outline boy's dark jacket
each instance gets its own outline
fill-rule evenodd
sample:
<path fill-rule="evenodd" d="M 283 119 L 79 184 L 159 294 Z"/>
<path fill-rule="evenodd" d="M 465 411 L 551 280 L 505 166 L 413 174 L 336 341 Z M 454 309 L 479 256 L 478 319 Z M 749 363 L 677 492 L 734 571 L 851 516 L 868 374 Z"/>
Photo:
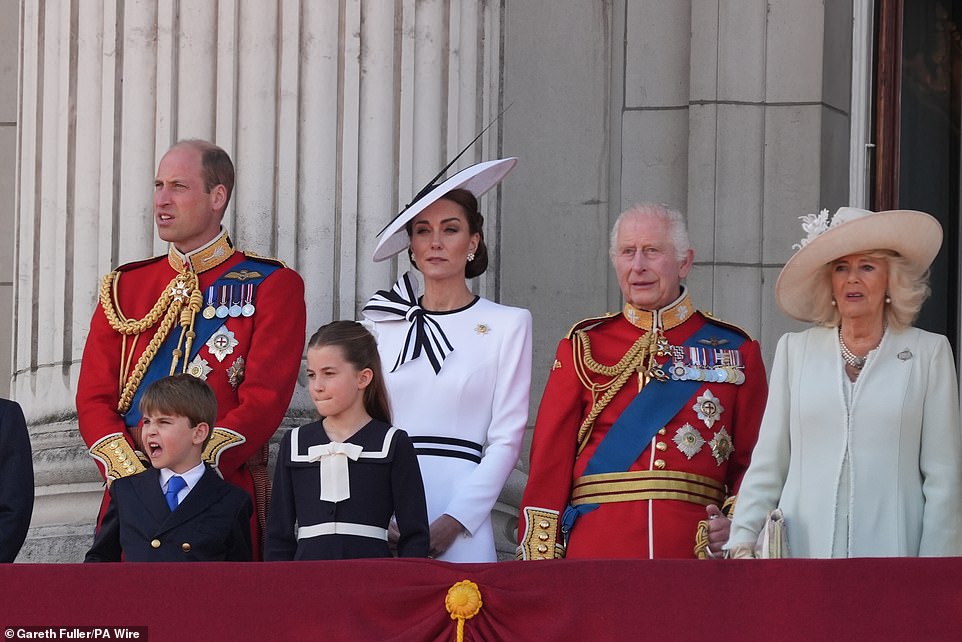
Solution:
<path fill-rule="evenodd" d="M 251 560 L 250 523 L 252 505 L 247 493 L 223 480 L 206 465 L 204 475 L 173 512 L 168 507 L 160 485 L 158 469 L 149 469 L 138 474 L 114 480 L 110 490 L 110 504 L 90 550 L 86 553 L 85 562 L 125 561 L 136 562 L 209 561 L 247 561 Z"/>

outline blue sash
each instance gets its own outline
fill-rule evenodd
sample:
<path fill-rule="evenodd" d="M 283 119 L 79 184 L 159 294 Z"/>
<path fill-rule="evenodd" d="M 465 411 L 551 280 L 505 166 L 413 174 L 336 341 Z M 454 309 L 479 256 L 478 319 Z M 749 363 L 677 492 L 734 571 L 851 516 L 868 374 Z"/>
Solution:
<path fill-rule="evenodd" d="M 649 445 L 654 435 L 678 413 L 705 382 L 686 380 L 674 380 L 660 381 L 653 378 L 635 397 L 612 425 L 586 466 L 584 476 L 627 471 Z M 701 340 L 716 339 L 725 340 L 725 349 L 738 349 L 745 340 L 744 336 L 729 328 L 707 322 L 682 345 L 695 347 Z M 597 508 L 599 504 L 583 504 L 576 507 L 569 504 L 564 511 L 561 524 L 563 533 L 570 533 L 578 517 Z"/>
<path fill-rule="evenodd" d="M 149 365 L 131 403 L 130 409 L 123 415 L 127 428 L 138 425 L 142 417 L 139 407 L 140 398 L 143 392 L 152 382 L 169 375 L 174 352 L 179 342 L 181 333 L 179 324 L 175 324 L 166 339 Z M 235 279 L 225 278 L 228 273 L 241 271 L 258 272 L 260 276 L 246 278 L 242 283 L 259 284 L 280 266 L 274 264 L 247 259 L 229 268 L 214 282 L 213 287 L 226 284 L 237 283 Z M 227 320 L 217 317 L 208 320 L 199 314 L 195 316 L 194 325 L 195 336 L 190 354 L 183 357 L 183 363 L 189 363 L 214 333 L 224 325 Z"/>

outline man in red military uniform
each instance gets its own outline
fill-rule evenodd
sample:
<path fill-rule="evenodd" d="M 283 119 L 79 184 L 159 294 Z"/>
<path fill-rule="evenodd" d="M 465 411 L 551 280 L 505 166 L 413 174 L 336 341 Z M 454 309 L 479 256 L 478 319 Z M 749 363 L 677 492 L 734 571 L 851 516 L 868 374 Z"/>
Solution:
<path fill-rule="evenodd" d="M 567 558 L 690 558 L 717 554 L 727 538 L 728 521 L 717 508 L 733 496 L 750 461 L 767 395 L 766 377 L 758 344 L 740 330 L 696 310 L 681 282 L 692 268 L 693 256 L 682 214 L 658 205 L 641 205 L 624 212 L 614 225 L 611 256 L 625 300 L 623 313 L 579 322 L 560 343 L 539 410 L 530 454 L 530 472 L 520 512 L 518 557 L 524 559 Z"/>
<path fill-rule="evenodd" d="M 234 166 L 225 151 L 209 142 L 189 139 L 173 145 L 160 161 L 155 181 L 153 214 L 160 238 L 170 243 L 167 255 L 121 266 L 104 278 L 83 355 L 76 399 L 80 432 L 92 455 L 102 466 L 107 481 L 144 470 L 147 459 L 143 455 L 139 394 L 153 380 L 178 372 L 188 372 L 208 382 L 218 400 L 217 422 L 203 458 L 224 478 L 250 493 L 255 509 L 251 525 L 255 559 L 259 554 L 268 494 L 267 445 L 289 406 L 301 361 L 306 318 L 303 281 L 295 271 L 274 260 L 256 257 L 236 250 L 220 225 L 234 185 Z"/>

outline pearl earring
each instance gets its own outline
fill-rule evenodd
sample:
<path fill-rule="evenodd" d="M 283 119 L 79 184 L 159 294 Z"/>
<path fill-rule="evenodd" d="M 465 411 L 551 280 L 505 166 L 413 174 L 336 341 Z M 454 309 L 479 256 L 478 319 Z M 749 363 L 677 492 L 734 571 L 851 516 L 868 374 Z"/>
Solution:
<path fill-rule="evenodd" d="M 837 304 L 835 299 L 833 298 L 832 297 L 831 304 L 834 308 Z"/>
<path fill-rule="evenodd" d="M 891 304 L 892 302 L 892 301 L 891 297 L 887 294 L 886 293 L 885 299 L 885 303 L 887 304 Z"/>
<path fill-rule="evenodd" d="M 469 252 L 467 255 L 467 260 L 468 262 L 472 262 L 475 258 L 475 256 L 474 252 Z"/>

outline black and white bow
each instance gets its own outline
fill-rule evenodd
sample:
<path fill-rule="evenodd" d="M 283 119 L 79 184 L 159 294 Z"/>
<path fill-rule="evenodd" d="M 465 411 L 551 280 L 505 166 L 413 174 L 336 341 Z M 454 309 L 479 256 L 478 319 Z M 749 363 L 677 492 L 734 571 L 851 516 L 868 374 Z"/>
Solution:
<path fill-rule="evenodd" d="M 391 320 L 400 317 L 407 320 L 410 324 L 402 349 L 392 369 L 394 371 L 405 362 L 419 358 L 422 353 L 426 356 L 435 372 L 439 373 L 445 359 L 454 349 L 445 335 L 440 324 L 418 305 L 417 292 L 409 271 L 400 277 L 391 290 L 379 290 L 366 304 L 363 309 L 364 316 L 373 321 Z"/>

